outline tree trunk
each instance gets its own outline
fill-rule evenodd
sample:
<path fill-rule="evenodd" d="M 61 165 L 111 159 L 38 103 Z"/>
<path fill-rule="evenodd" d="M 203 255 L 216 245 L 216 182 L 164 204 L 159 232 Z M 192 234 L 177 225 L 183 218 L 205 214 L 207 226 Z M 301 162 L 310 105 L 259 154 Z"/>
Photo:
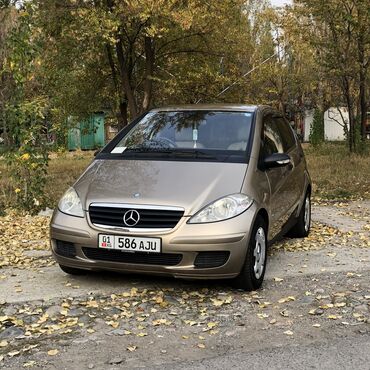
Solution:
<path fill-rule="evenodd" d="M 355 129 L 355 119 L 353 101 L 352 101 L 350 85 L 348 78 L 346 76 L 342 78 L 342 83 L 343 95 L 345 98 L 348 111 L 349 123 L 349 132 L 348 139 L 350 153 L 356 151 Z"/>
<path fill-rule="evenodd" d="M 127 68 L 123 48 L 122 38 L 123 37 L 119 36 L 119 40 L 116 44 L 116 51 L 119 67 L 120 72 L 121 82 L 122 95 L 126 95 L 129 109 L 130 113 L 130 118 L 132 119 L 136 118 L 138 114 L 137 109 L 136 101 L 135 99 L 133 90 L 131 86 L 131 81 Z"/>
<path fill-rule="evenodd" d="M 367 111 L 366 86 L 366 80 L 367 74 L 365 60 L 365 56 L 363 34 L 361 34 L 358 39 L 358 52 L 360 68 L 359 75 L 359 97 L 360 117 L 361 137 L 363 141 L 366 139 L 366 131 L 367 115 Z"/>
<path fill-rule="evenodd" d="M 355 119 L 354 108 L 352 102 L 348 102 L 350 103 L 347 103 L 348 108 L 349 124 L 350 128 L 349 133 L 349 146 L 350 152 L 355 152 L 356 150 L 356 138 L 355 127 L 356 129 L 355 123 Z M 351 100 L 350 97 L 349 100 Z"/>
<path fill-rule="evenodd" d="M 127 100 L 122 100 L 119 105 L 120 111 L 120 116 L 118 122 L 119 123 L 118 128 L 120 130 L 126 126 L 127 126 L 128 123 Z"/>
<path fill-rule="evenodd" d="M 120 129 L 127 125 L 127 104 L 126 100 L 122 98 L 120 89 L 118 81 L 116 68 L 113 57 L 112 49 L 110 45 L 106 43 L 106 48 L 108 60 L 110 66 L 112 77 L 114 87 L 119 105 L 119 113 L 117 114 L 118 128 Z"/>
<path fill-rule="evenodd" d="M 155 57 L 153 43 L 152 39 L 150 37 L 146 36 L 144 41 L 145 45 L 144 44 L 145 50 L 145 73 L 144 92 L 144 96 L 142 106 L 142 111 L 147 111 L 150 107 L 152 103 L 152 91 L 153 85 L 152 78 L 154 70 L 154 65 Z"/>

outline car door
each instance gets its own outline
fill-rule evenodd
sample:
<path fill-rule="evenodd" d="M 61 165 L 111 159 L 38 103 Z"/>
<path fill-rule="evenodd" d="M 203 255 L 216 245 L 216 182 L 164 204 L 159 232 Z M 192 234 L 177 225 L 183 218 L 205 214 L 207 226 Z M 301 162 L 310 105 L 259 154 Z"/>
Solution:
<path fill-rule="evenodd" d="M 292 189 L 294 188 L 293 180 L 290 176 L 294 165 L 290 164 L 285 166 L 266 169 L 264 170 L 268 180 L 270 188 L 270 200 L 269 204 L 270 212 L 270 237 L 272 238 L 277 235 L 288 220 L 293 203 Z M 260 155 L 260 160 L 263 161 L 263 159 L 275 153 L 285 153 L 284 141 L 277 123 L 276 115 L 272 113 L 268 113 L 263 117 L 262 139 Z"/>
<path fill-rule="evenodd" d="M 291 160 L 291 171 L 289 172 L 287 182 L 289 186 L 289 192 L 287 195 L 291 207 L 288 212 L 290 216 L 297 208 L 303 194 L 305 181 L 304 174 L 304 168 L 303 153 L 297 143 L 297 138 L 288 122 L 283 117 L 279 116 L 274 119 L 282 139 L 284 152 L 290 156 Z"/>

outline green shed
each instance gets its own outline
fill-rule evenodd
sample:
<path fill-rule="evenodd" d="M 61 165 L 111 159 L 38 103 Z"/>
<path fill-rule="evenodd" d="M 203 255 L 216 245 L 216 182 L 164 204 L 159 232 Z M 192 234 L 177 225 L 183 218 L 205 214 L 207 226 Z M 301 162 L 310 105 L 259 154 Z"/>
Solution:
<path fill-rule="evenodd" d="M 92 150 L 100 148 L 105 145 L 104 113 L 94 113 L 87 119 L 81 122 L 78 122 L 75 126 L 70 128 L 68 132 L 68 150 L 75 150 L 79 149 L 86 150 Z"/>

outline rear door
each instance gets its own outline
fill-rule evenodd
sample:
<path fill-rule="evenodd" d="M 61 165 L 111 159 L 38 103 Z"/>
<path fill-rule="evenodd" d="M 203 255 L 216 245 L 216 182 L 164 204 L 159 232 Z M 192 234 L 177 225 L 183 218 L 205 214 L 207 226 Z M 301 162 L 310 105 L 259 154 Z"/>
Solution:
<path fill-rule="evenodd" d="M 279 233 L 282 227 L 287 221 L 291 213 L 295 197 L 292 193 L 295 187 L 294 180 L 291 175 L 295 165 L 291 164 L 286 166 L 267 169 L 265 170 L 270 186 L 270 209 L 271 225 L 270 229 L 271 233 L 270 238 L 272 238 L 278 233 Z M 263 128 L 260 158 L 262 160 L 272 154 L 277 153 L 285 153 L 289 154 L 293 148 L 287 148 L 287 145 L 282 134 L 282 130 L 279 129 L 279 122 L 276 115 L 272 113 L 267 113 L 263 119 Z"/>
<path fill-rule="evenodd" d="M 303 194 L 305 181 L 304 178 L 304 169 L 305 167 L 303 159 L 303 154 L 302 150 L 298 147 L 297 143 L 297 139 L 292 128 L 286 120 L 282 117 L 277 116 L 275 119 L 276 124 L 281 136 L 283 142 L 283 146 L 284 152 L 290 156 L 291 160 L 291 165 L 289 175 L 289 179 L 286 181 L 289 185 L 289 194 L 288 196 L 291 207 L 288 211 L 289 215 L 294 212 L 299 203 Z"/>

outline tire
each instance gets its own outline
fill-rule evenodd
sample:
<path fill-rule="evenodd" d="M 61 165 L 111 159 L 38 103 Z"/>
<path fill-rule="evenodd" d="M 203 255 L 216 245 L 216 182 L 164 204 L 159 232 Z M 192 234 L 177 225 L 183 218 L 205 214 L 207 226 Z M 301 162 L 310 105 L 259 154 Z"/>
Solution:
<path fill-rule="evenodd" d="M 60 267 L 62 271 L 68 274 L 73 275 L 83 275 L 87 274 L 87 271 L 85 270 L 80 269 L 66 266 L 64 265 L 59 264 Z"/>
<path fill-rule="evenodd" d="M 309 235 L 311 223 L 311 197 L 309 192 L 307 192 L 305 196 L 303 204 L 296 223 L 289 232 L 288 235 L 289 237 L 302 238 L 306 237 Z"/>
<path fill-rule="evenodd" d="M 240 273 L 234 280 L 232 285 L 236 288 L 248 291 L 256 290 L 261 287 L 264 277 L 266 268 L 267 256 L 267 227 L 265 221 L 261 216 L 257 216 L 252 231 L 250 240 L 248 246 L 245 261 Z M 256 261 L 256 254 L 260 256 L 259 261 Z"/>

